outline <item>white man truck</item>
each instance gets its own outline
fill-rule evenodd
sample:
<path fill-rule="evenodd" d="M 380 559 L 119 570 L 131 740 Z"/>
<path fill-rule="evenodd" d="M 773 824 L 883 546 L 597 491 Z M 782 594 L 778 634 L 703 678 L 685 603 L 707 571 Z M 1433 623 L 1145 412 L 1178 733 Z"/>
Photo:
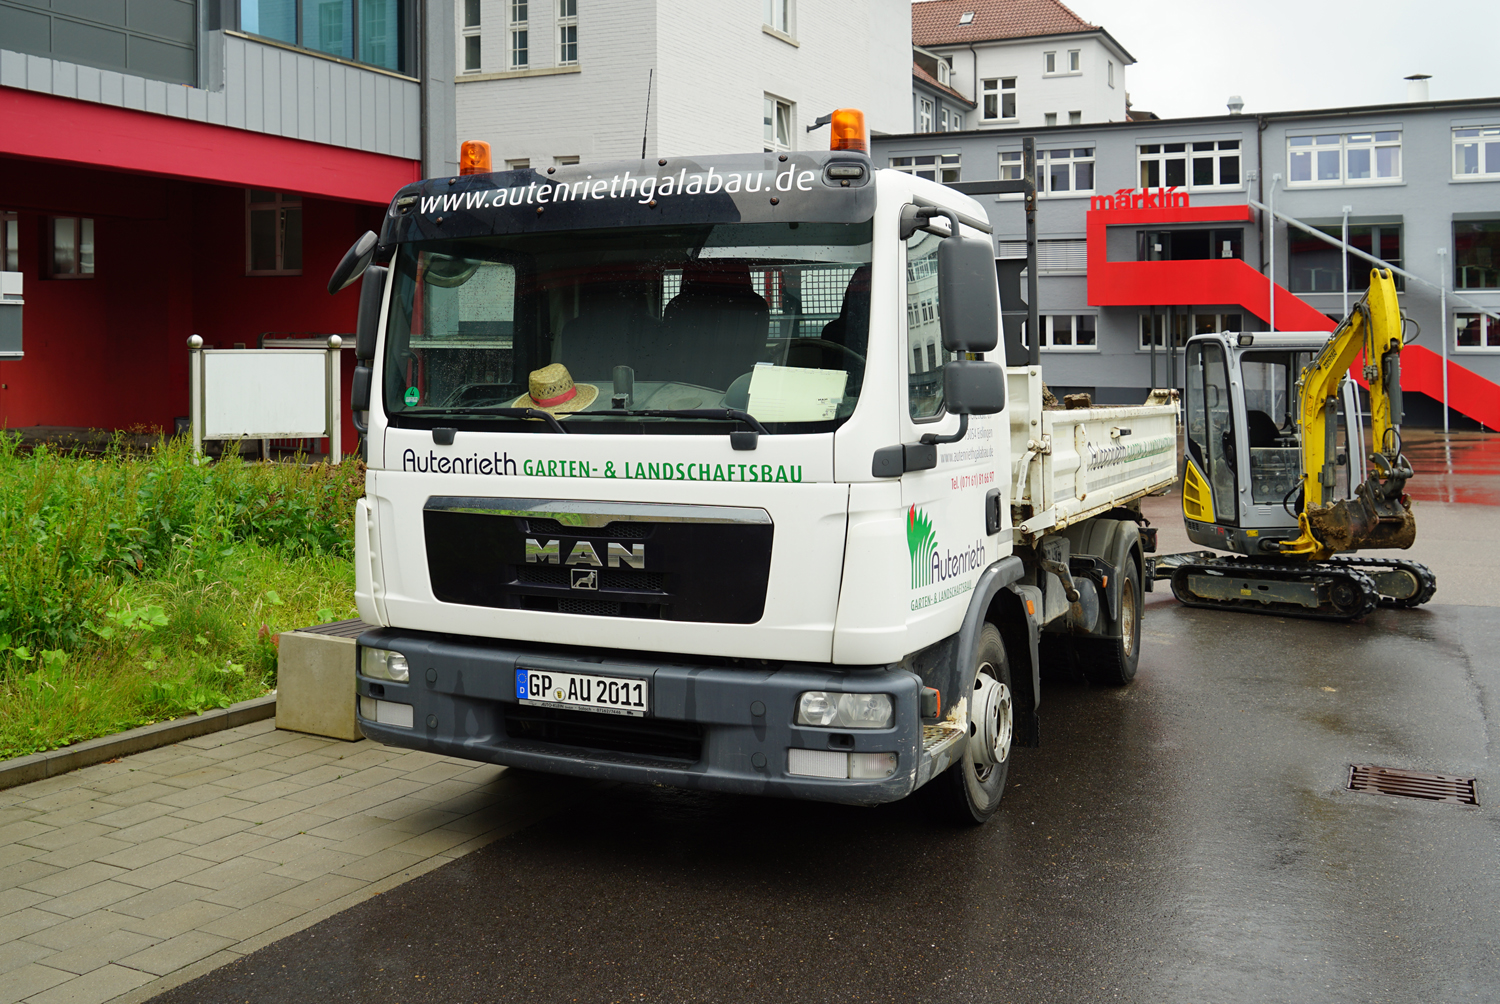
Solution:
<path fill-rule="evenodd" d="M 1014 747 L 1037 744 L 1042 651 L 1064 651 L 1097 681 L 1129 683 L 1139 657 L 1143 554 L 1155 541 L 1140 525 L 1139 499 L 1175 480 L 1176 406 L 1044 409 L 1041 367 L 1007 316 L 1005 350 L 991 231 L 980 203 L 953 188 L 872 165 L 858 113 L 838 112 L 831 151 L 682 158 L 465 174 L 413 183 L 394 196 L 380 234 L 361 237 L 330 279 L 331 292 L 362 276 L 353 407 L 364 438 L 369 475 L 356 515 L 356 604 L 369 629 L 359 637 L 358 710 L 362 734 L 381 743 L 565 775 L 860 804 L 896 801 L 931 783 L 944 810 L 980 823 L 998 808 Z"/>

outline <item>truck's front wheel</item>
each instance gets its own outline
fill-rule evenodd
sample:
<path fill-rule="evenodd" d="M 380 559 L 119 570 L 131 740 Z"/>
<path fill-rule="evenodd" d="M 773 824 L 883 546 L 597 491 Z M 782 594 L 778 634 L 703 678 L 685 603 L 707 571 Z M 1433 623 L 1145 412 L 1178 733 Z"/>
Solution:
<path fill-rule="evenodd" d="M 937 779 L 946 809 L 958 821 L 970 824 L 982 824 L 998 809 L 1007 777 L 1014 732 L 1014 696 L 1009 665 L 998 628 L 986 622 L 980 633 L 973 668 L 969 674 L 966 693 L 969 737 L 963 760 L 955 764 Z"/>

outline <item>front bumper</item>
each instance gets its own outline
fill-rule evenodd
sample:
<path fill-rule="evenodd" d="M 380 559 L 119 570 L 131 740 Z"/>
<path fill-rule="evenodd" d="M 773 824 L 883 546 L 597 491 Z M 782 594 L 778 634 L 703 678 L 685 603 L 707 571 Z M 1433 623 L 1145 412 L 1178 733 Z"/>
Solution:
<path fill-rule="evenodd" d="M 401 652 L 408 660 L 411 681 L 404 685 L 357 675 L 358 696 L 412 707 L 411 728 L 358 718 L 364 736 L 383 743 L 456 757 L 569 775 L 747 794 L 780 796 L 855 804 L 874 804 L 900 800 L 929 778 L 934 766 L 929 756 L 924 768 L 919 676 L 891 666 L 841 667 L 801 663 L 733 664 L 718 660 L 695 661 L 623 651 L 579 649 L 384 628 L 362 633 L 358 645 Z M 516 669 L 618 676 L 649 680 L 650 716 L 632 717 L 537 708 L 516 701 Z M 795 725 L 797 696 L 808 690 L 886 693 L 895 709 L 891 728 L 878 730 L 836 730 Z M 894 773 L 879 779 L 834 779 L 789 774 L 790 749 L 898 754 Z"/>

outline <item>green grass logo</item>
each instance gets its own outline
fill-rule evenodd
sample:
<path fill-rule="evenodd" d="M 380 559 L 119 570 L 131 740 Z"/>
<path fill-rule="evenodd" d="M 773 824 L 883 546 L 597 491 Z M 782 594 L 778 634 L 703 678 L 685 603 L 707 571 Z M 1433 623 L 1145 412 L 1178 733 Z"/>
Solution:
<path fill-rule="evenodd" d="M 930 520 L 926 513 L 920 510 L 914 505 L 909 509 L 908 518 L 907 538 L 911 561 L 911 588 L 918 588 L 930 585 L 932 576 L 932 558 L 937 546 L 936 537 Z"/>

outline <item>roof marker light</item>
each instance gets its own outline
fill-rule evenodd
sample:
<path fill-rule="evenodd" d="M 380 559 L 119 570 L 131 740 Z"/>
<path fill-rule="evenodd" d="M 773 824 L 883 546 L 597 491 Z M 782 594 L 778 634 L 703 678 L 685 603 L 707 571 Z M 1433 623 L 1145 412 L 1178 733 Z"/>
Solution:
<path fill-rule="evenodd" d="M 460 157 L 460 175 L 467 175 L 491 173 L 491 152 L 489 143 L 482 141 L 464 141 L 461 146 Z"/>
<path fill-rule="evenodd" d="M 857 109 L 836 109 L 831 116 L 831 150 L 867 153 L 869 148 L 865 125 L 864 113 Z"/>

